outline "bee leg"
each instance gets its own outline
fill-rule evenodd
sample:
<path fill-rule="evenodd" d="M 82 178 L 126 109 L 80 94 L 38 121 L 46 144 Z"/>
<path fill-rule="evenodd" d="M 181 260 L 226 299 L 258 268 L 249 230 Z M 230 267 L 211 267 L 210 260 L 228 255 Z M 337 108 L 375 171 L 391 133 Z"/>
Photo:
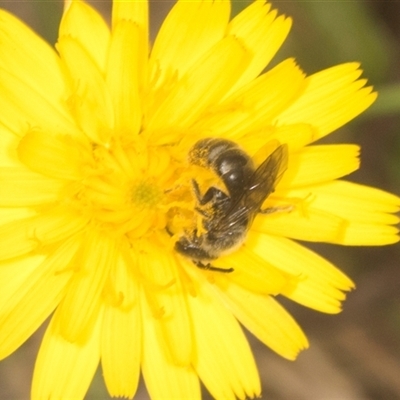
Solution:
<path fill-rule="evenodd" d="M 260 208 L 259 213 L 264 214 L 268 214 L 273 213 L 277 211 L 278 211 L 278 209 L 274 207 L 268 207 L 270 208 L 261 209 Z"/>
<path fill-rule="evenodd" d="M 277 212 L 289 212 L 293 210 L 293 206 L 289 205 L 285 206 L 269 207 L 268 208 L 262 209 L 259 210 L 259 213 L 264 214 L 269 214 Z"/>
<path fill-rule="evenodd" d="M 192 185 L 194 193 L 198 203 L 201 203 L 202 197 L 199 185 L 197 181 L 193 179 L 192 180 Z"/>
<path fill-rule="evenodd" d="M 202 206 L 206 205 L 206 204 L 211 202 L 213 203 L 228 198 L 228 197 L 225 193 L 213 186 L 208 189 L 204 195 L 204 197 L 201 193 L 200 188 L 198 183 L 196 180 L 192 179 L 192 184 L 194 193 L 198 203 Z"/>
<path fill-rule="evenodd" d="M 234 269 L 232 268 L 220 268 L 212 266 L 210 263 L 204 264 L 200 261 L 194 261 L 193 259 L 193 262 L 198 268 L 213 271 L 226 273 L 230 273 L 234 271 Z"/>

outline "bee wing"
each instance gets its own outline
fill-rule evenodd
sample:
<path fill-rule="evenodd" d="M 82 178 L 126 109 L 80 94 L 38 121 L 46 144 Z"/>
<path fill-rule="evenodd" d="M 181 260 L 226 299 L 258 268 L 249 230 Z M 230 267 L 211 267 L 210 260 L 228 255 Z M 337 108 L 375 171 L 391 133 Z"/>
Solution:
<path fill-rule="evenodd" d="M 262 204 L 269 195 L 274 191 L 276 186 L 279 182 L 287 168 L 288 160 L 288 149 L 286 143 L 276 148 L 258 168 L 251 177 L 248 188 L 243 188 L 243 194 L 232 206 L 225 216 L 219 222 L 219 227 L 223 229 L 227 229 L 236 224 L 248 226 L 256 215 L 260 210 Z"/>
<path fill-rule="evenodd" d="M 262 204 L 265 200 L 275 189 L 287 168 L 288 162 L 288 149 L 286 143 L 276 148 L 258 168 L 251 177 L 248 189 L 244 192 L 244 202 L 248 208 L 253 209 L 258 212 Z"/>

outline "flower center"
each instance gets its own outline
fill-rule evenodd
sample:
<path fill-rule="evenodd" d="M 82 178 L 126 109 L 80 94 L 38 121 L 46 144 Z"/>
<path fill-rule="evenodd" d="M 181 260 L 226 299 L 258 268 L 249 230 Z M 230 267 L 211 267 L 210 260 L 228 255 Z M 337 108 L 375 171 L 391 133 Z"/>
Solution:
<path fill-rule="evenodd" d="M 89 217 L 91 221 L 99 227 L 105 229 L 134 238 L 146 236 L 155 230 L 166 229 L 168 221 L 169 210 L 176 206 L 176 195 L 174 190 L 179 163 L 173 160 L 170 154 L 171 150 L 168 146 L 160 146 L 156 147 L 149 145 L 142 139 L 138 139 L 133 142 L 127 143 L 121 143 L 116 141 L 105 146 L 96 144 L 92 146 L 91 160 L 85 163 L 90 166 L 85 172 L 83 180 L 74 183 L 72 192 L 68 199 L 68 203 Z"/>
<path fill-rule="evenodd" d="M 154 183 L 150 183 L 146 181 L 140 181 L 133 185 L 132 190 L 132 203 L 140 207 L 147 207 L 151 208 L 155 207 L 159 204 L 162 199 L 162 194 L 158 187 L 155 186 Z"/>
<path fill-rule="evenodd" d="M 70 210 L 87 220 L 98 229 L 102 229 L 134 239 L 150 235 L 155 231 L 162 230 L 164 235 L 178 233 L 185 229 L 192 221 L 194 212 L 194 201 L 191 192 L 191 180 L 194 174 L 187 169 L 186 151 L 181 151 L 178 146 L 170 144 L 154 145 L 143 135 L 132 137 L 115 137 L 106 144 L 91 143 L 83 138 L 77 138 L 66 135 L 51 135 L 38 131 L 27 132 L 17 148 L 19 158 L 28 168 L 57 180 L 64 185 L 57 204 Z"/>

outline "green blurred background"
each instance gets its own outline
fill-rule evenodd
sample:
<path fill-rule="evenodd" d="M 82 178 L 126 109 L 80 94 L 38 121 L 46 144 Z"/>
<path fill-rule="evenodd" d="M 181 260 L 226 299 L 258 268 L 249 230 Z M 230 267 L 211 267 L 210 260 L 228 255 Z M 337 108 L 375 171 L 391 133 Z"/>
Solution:
<path fill-rule="evenodd" d="M 400 399 L 400 245 L 378 248 L 341 247 L 330 245 L 312 245 L 314 249 L 337 265 L 357 282 L 357 290 L 349 294 L 342 313 L 336 316 L 321 314 L 282 300 L 307 333 L 312 347 L 302 353 L 296 362 L 287 361 L 276 355 L 249 335 L 263 381 L 263 398 L 271 400 L 361 400 Z M 379 92 L 379 99 L 367 112 L 326 139 L 332 143 L 359 143 L 362 147 L 362 167 L 348 179 L 353 181 L 379 187 L 400 195 L 400 1 L 295 1 L 275 0 L 273 4 L 280 12 L 293 17 L 294 23 L 290 36 L 275 59 L 274 64 L 287 57 L 294 57 L 307 74 L 347 61 L 361 61 L 364 74 Z M 40 331 L 23 345 L 15 354 L 0 362 L 0 399 L 15 400 L 28 399 L 34 361 L 43 332 Z M 62 10 L 62 1 L 0 1 L 0 7 L 12 11 L 52 44 L 56 43 L 57 29 Z M 151 5 L 152 38 L 173 2 L 169 1 L 154 1 Z M 87 400 L 109 399 L 99 370 L 86 397 Z M 112 6 L 108 0 L 90 2 L 108 18 Z M 148 399 L 145 386 L 141 383 L 136 399 Z M 249 1 L 234 1 L 234 12 L 239 12 Z M 210 398 L 205 391 L 204 399 Z"/>

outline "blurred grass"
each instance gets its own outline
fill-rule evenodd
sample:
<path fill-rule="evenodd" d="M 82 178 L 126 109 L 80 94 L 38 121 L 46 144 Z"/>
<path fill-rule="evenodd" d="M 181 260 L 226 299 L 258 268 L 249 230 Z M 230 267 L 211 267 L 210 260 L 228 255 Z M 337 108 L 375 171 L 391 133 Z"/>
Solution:
<path fill-rule="evenodd" d="M 362 183 L 374 185 L 400 194 L 400 69 L 400 11 L 399 2 L 335 1 L 284 1 L 276 0 L 271 3 L 282 13 L 291 16 L 294 22 L 292 32 L 275 59 L 273 65 L 288 57 L 294 57 L 307 74 L 344 62 L 359 61 L 369 82 L 379 91 L 378 100 L 366 113 L 331 136 L 329 140 L 361 143 L 362 149 L 362 169 L 350 178 Z M 376 359 L 386 360 L 389 353 L 392 371 L 400 366 L 400 303 L 398 299 L 400 275 L 399 270 L 400 251 L 398 245 L 387 248 L 373 249 L 341 248 L 336 246 L 320 245 L 315 248 L 353 277 L 357 283 L 358 289 L 345 305 L 345 310 L 341 316 L 326 316 L 293 306 L 288 305 L 310 335 L 311 346 L 331 356 L 331 361 L 353 387 L 363 394 L 363 399 L 379 400 L 400 397 L 400 390 L 371 367 L 374 359 L 362 359 L 357 344 L 357 337 L 364 345 L 362 355 L 372 345 Z M 21 2 L 0 1 L 0 6 L 17 14 L 52 44 L 56 42 L 58 26 L 63 4 L 59 1 L 32 1 Z M 265 387 L 270 399 L 293 400 L 283 395 L 284 389 L 271 382 L 270 375 L 284 370 L 287 376 L 301 377 L 305 384 L 314 385 L 313 379 L 299 372 L 308 356 L 311 364 L 316 361 L 306 351 L 299 362 L 291 364 L 281 360 L 264 348 L 253 343 L 257 350 L 256 356 L 260 365 L 268 361 L 268 369 L 261 372 L 265 379 Z M 28 344 L 0 365 L 0 398 L 15 400 L 28 398 L 30 381 L 15 387 L 15 398 L 5 397 L 4 386 L 5 373 L 2 364 L 15 367 L 14 360 L 27 359 L 20 355 L 25 351 L 32 352 L 40 339 L 32 339 Z M 108 399 L 100 371 L 87 396 L 88 400 Z M 167 1 L 154 1 L 151 8 L 153 21 L 159 21 L 166 12 L 171 2 Z M 233 14 L 237 13 L 247 5 L 250 1 L 233 1 Z M 91 1 L 106 14 L 111 5 L 106 1 Z M 327 400 L 323 398 L 302 396 L 300 387 L 297 400 Z M 142 387 L 138 398 L 147 398 Z M 27 366 L 22 363 L 19 371 L 26 371 Z M 28 375 L 20 373 L 25 379 Z"/>
<path fill-rule="evenodd" d="M 391 64 L 391 55 L 394 51 L 393 42 L 384 26 L 377 21 L 367 3 L 363 1 L 322 1 L 315 2 L 289 2 L 289 7 L 294 7 L 293 13 L 299 17 L 295 19 L 295 32 L 298 23 L 299 34 L 294 35 L 293 51 L 297 52 L 301 65 L 313 72 L 331 65 L 351 61 L 360 61 L 368 77 L 375 82 L 383 80 L 387 73 Z M 283 10 L 286 3 L 277 1 L 276 6 Z"/>

